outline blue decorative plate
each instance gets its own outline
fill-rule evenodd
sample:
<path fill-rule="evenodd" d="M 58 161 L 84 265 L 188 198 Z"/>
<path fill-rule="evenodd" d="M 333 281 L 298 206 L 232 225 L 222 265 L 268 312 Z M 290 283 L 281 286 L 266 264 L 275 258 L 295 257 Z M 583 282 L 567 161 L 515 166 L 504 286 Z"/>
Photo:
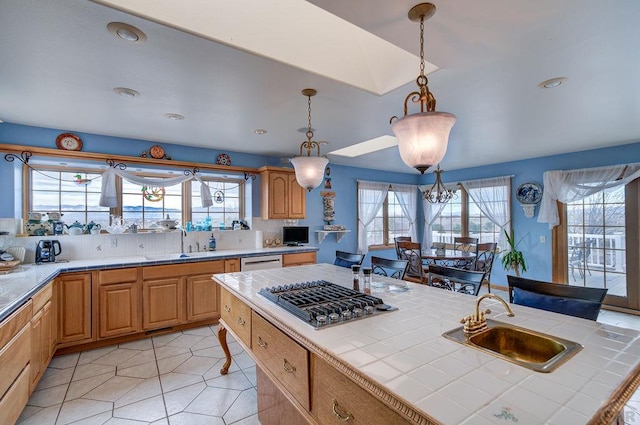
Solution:
<path fill-rule="evenodd" d="M 516 196 L 519 202 L 523 204 L 536 204 L 540 202 L 542 197 L 543 190 L 541 186 L 537 183 L 533 182 L 527 182 L 529 183 L 524 183 L 519 186 L 516 191 Z"/>

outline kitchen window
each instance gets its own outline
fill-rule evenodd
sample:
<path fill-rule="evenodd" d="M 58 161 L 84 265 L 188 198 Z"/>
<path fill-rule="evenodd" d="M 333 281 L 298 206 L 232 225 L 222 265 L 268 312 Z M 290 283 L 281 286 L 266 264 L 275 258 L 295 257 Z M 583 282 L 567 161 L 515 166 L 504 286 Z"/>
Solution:
<path fill-rule="evenodd" d="M 244 181 L 239 179 L 237 180 L 218 180 L 203 176 L 203 180 L 209 187 L 212 195 L 213 205 L 208 207 L 201 207 L 200 189 L 201 183 L 195 180 L 187 183 L 191 195 L 187 198 L 191 200 L 190 215 L 187 221 L 191 221 L 194 225 L 209 216 L 211 218 L 213 226 L 216 227 L 222 222 L 226 227 L 230 227 L 233 221 L 242 219 L 244 216 L 243 206 L 244 192 Z"/>

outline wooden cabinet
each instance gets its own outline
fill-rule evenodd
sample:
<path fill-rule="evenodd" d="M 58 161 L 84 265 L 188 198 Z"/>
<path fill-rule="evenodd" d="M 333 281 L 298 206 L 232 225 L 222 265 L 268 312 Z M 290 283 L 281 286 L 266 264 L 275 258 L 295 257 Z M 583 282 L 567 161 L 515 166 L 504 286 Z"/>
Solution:
<path fill-rule="evenodd" d="M 227 273 L 236 272 L 240 272 L 240 264 L 241 266 L 240 258 L 233 258 L 229 259 L 225 259 L 224 262 L 224 272 Z"/>
<path fill-rule="evenodd" d="M 312 252 L 293 253 L 287 254 L 283 254 L 283 267 L 300 266 L 298 265 L 316 264 L 316 252 L 314 251 Z"/>
<path fill-rule="evenodd" d="M 92 277 L 91 273 L 71 273 L 62 275 L 56 280 L 58 304 L 58 312 L 57 316 L 58 326 L 58 339 L 60 346 L 71 345 L 93 341 L 92 324 Z"/>
<path fill-rule="evenodd" d="M 139 332 L 141 330 L 140 323 L 140 309 L 138 275 L 137 268 L 126 268 L 122 269 L 106 270 L 97 272 L 97 286 L 96 291 L 98 299 L 97 305 L 98 311 L 98 338 L 102 339 Z"/>
<path fill-rule="evenodd" d="M 144 279 L 142 283 L 143 293 L 143 330 L 155 329 L 177 325 L 184 321 L 184 279 L 181 277 L 167 277 L 163 278 Z"/>
<path fill-rule="evenodd" d="M 314 366 L 313 371 L 312 395 L 313 415 L 321 424 L 342 424 L 346 422 L 350 424 L 377 425 L 400 424 L 409 424 L 408 421 L 392 410 L 323 360 L 314 356 L 313 362 Z"/>
<path fill-rule="evenodd" d="M 30 322 L 31 331 L 30 384 L 30 392 L 32 392 L 45 370 L 55 350 L 55 343 L 57 327 L 53 315 L 53 284 L 49 283 L 32 298 L 32 308 L 34 312 Z"/>
<path fill-rule="evenodd" d="M 266 166 L 259 169 L 261 177 L 261 219 L 302 219 L 306 217 L 306 194 L 305 189 L 298 184 L 295 178 L 295 173 L 293 169 Z"/>
<path fill-rule="evenodd" d="M 220 288 L 218 284 L 212 280 L 212 274 L 226 272 L 227 264 L 228 259 L 210 262 L 196 263 L 190 267 L 190 275 L 186 276 L 186 291 L 187 321 L 196 321 L 220 317 Z"/>
<path fill-rule="evenodd" d="M 221 317 L 231 330 L 247 347 L 251 347 L 251 308 L 229 292 L 229 291 L 223 288 L 221 290 L 221 304 L 222 306 Z"/>

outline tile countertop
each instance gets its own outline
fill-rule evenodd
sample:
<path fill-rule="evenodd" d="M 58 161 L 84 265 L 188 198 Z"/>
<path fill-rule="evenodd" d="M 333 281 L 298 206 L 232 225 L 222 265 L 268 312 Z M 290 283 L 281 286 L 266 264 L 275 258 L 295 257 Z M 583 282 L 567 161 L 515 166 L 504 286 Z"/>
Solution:
<path fill-rule="evenodd" d="M 503 306 L 495 300 L 485 299 L 482 308 L 492 308 L 491 318 L 578 342 L 585 348 L 549 374 L 535 372 L 444 338 L 441 333 L 460 326 L 460 318 L 473 313 L 476 297 L 411 283 L 407 292 L 392 293 L 384 289 L 373 288 L 373 294 L 399 310 L 349 323 L 317 330 L 256 293 L 260 288 L 308 281 L 310 276 L 346 286 L 351 286 L 351 270 L 326 264 L 307 266 L 214 275 L 214 278 L 295 339 L 323 358 L 346 365 L 357 381 L 372 383 L 376 395 L 394 405 L 403 405 L 415 413 L 416 423 L 428 423 L 476 425 L 517 423 L 521 425 L 555 424 L 560 425 L 608 424 L 614 418 L 603 416 L 609 406 L 614 413 L 621 409 L 638 385 L 640 378 L 640 332 L 569 316 L 513 305 L 515 317 L 507 317 Z M 393 283 L 390 279 L 374 276 L 374 281 Z"/>
<path fill-rule="evenodd" d="M 186 258 L 180 258 L 181 253 L 151 255 L 146 257 L 142 256 L 122 257 L 99 259 L 73 260 L 67 262 L 45 263 L 39 265 L 31 264 L 23 264 L 10 273 L 0 275 L 0 321 L 8 316 L 31 297 L 43 286 L 56 277 L 59 273 L 130 267 L 182 263 L 245 257 L 317 251 L 317 247 L 312 246 L 284 247 L 245 249 L 232 249 L 192 253 L 188 253 Z"/>

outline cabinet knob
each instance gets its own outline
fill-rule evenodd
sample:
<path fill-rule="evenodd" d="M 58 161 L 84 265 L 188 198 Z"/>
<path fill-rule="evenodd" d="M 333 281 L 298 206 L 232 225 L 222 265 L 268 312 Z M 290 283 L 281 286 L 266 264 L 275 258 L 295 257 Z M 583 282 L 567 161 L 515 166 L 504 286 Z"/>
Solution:
<path fill-rule="evenodd" d="M 227 305 L 224 306 L 224 311 L 228 313 L 232 312 L 231 311 L 231 308 Z"/>
<path fill-rule="evenodd" d="M 266 348 L 267 346 L 267 342 L 266 342 L 259 336 L 258 335 L 257 341 L 258 345 L 263 348 Z"/>
<path fill-rule="evenodd" d="M 333 404 L 332 408 L 334 415 L 342 421 L 347 422 L 354 419 L 353 415 L 348 411 L 340 407 L 338 403 L 334 398 L 333 400 Z M 343 413 L 340 412 L 339 409 L 343 411 Z"/>
<path fill-rule="evenodd" d="M 294 373 L 296 370 L 295 366 L 291 365 L 287 360 L 288 359 L 284 359 L 283 365 L 283 369 L 288 373 Z"/>
<path fill-rule="evenodd" d="M 244 320 L 240 317 L 238 317 L 237 323 L 242 326 L 245 326 L 246 322 L 245 320 Z"/>

